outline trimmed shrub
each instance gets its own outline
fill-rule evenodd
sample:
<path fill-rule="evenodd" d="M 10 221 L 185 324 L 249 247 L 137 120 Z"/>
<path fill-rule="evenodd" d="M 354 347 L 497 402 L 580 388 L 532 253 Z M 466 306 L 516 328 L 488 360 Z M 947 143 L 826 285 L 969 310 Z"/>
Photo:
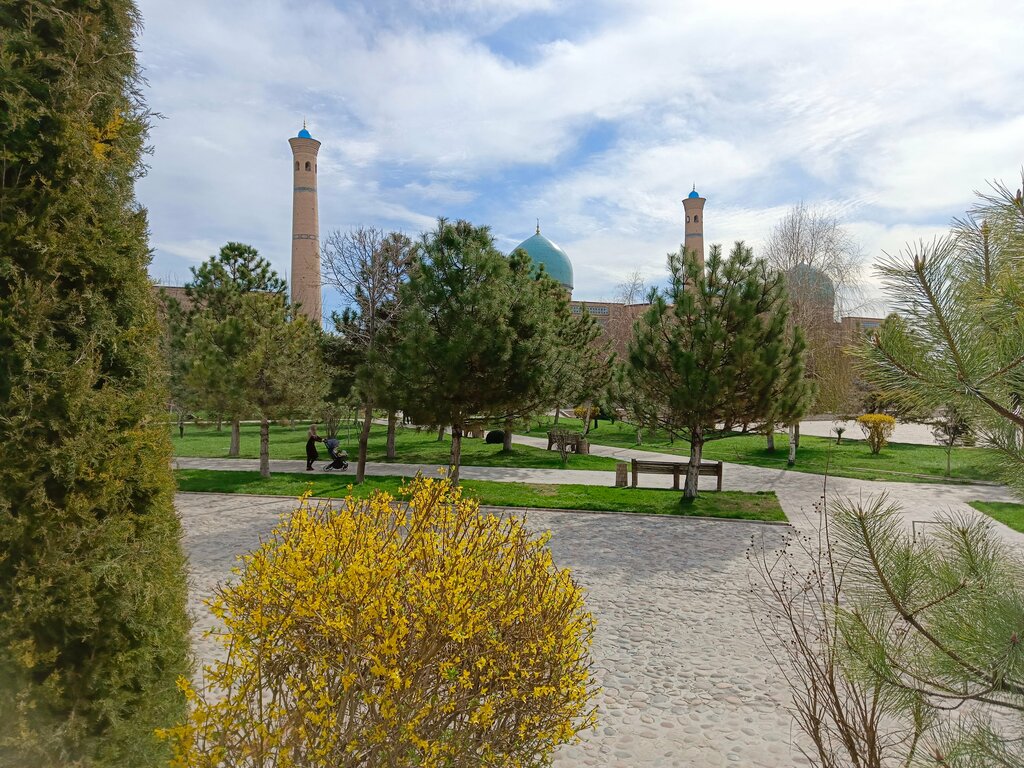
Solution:
<path fill-rule="evenodd" d="M 567 571 L 555 567 L 545 537 L 530 536 L 522 519 L 485 515 L 447 479 L 415 479 L 405 491 L 405 505 L 380 492 L 368 500 L 347 498 L 336 511 L 328 505 L 310 506 L 307 496 L 259 549 L 247 556 L 233 584 L 221 588 L 210 607 L 223 623 L 224 658 L 205 668 L 209 688 L 185 684 L 192 706 L 187 723 L 164 734 L 173 742 L 178 765 L 244 768 L 267 765 L 455 768 L 547 765 L 555 748 L 595 722 L 589 652 L 594 622 L 584 606 L 582 591 Z"/>
<path fill-rule="evenodd" d="M 0 123 L 3 131 L 0 195 L 0 764 L 7 766 L 165 766 L 171 751 L 154 737 L 154 728 L 179 722 L 186 713 L 185 700 L 175 681 L 190 672 L 186 585 L 179 522 L 174 510 L 164 373 L 152 286 L 145 270 L 150 259 L 146 218 L 134 195 L 134 181 L 141 174 L 148 113 L 140 98 L 135 56 L 138 13 L 131 0 L 20 0 L 0 10 Z"/>
<path fill-rule="evenodd" d="M 896 419 L 890 415 L 873 413 L 874 414 L 864 414 L 856 419 L 861 428 L 869 445 L 872 454 L 878 454 L 887 443 L 896 425 Z"/>
<path fill-rule="evenodd" d="M 485 437 L 485 443 L 490 444 L 501 444 L 504 442 L 505 432 L 502 430 L 490 430 Z"/>
<path fill-rule="evenodd" d="M 578 406 L 573 409 L 574 416 L 581 421 L 586 421 L 588 412 L 588 408 L 585 406 Z M 590 420 L 594 420 L 600 416 L 601 410 L 599 406 L 591 406 L 589 409 L 589 416 Z"/>

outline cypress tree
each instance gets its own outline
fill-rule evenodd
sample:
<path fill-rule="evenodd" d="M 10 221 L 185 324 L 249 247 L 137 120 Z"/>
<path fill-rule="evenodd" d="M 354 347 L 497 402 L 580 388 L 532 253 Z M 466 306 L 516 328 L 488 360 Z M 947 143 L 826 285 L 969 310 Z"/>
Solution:
<path fill-rule="evenodd" d="M 153 729 L 174 723 L 185 711 L 175 678 L 189 672 L 186 586 L 165 419 L 165 384 L 152 288 L 145 272 L 149 259 L 146 216 L 134 196 L 149 117 L 140 95 L 134 43 L 139 17 L 131 0 L 22 0 L 0 8 L 0 300 L 0 766 L 142 766 L 166 763 L 166 754 Z"/>

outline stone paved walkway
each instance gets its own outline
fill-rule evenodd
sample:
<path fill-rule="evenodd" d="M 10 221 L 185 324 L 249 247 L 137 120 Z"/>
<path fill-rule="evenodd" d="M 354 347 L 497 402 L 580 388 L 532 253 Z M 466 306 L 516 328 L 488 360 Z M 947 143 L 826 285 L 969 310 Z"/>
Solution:
<path fill-rule="evenodd" d="M 752 613 L 762 610 L 749 594 L 750 565 L 744 556 L 752 540 L 777 548 L 787 528 L 753 523 L 530 510 L 528 522 L 538 530 L 550 529 L 556 562 L 571 569 L 588 592 L 588 604 L 598 620 L 594 649 L 597 676 L 604 690 L 599 699 L 600 726 L 577 745 L 561 749 L 555 762 L 558 767 L 750 766 L 757 768 L 781 768 L 807 764 L 793 745 L 796 731 L 790 716 L 786 687 L 753 628 Z M 177 505 L 183 520 L 192 576 L 191 607 L 197 617 L 197 633 L 211 625 L 202 601 L 228 576 L 237 556 L 255 547 L 293 503 L 288 499 L 218 494 L 178 494 Z M 906 520 L 930 520 L 943 509 L 967 511 L 971 499 L 1013 500 L 1001 487 L 886 483 L 832 477 L 828 489 L 851 497 L 887 493 L 904 507 Z M 821 476 L 731 464 L 725 467 L 725 489 L 774 490 L 791 521 L 798 529 L 811 530 L 818 518 L 812 507 L 822 494 Z M 515 482 L 613 484 L 614 473 L 591 471 L 464 467 L 462 477 Z M 176 459 L 181 468 L 256 469 L 256 460 Z M 367 467 L 370 475 L 434 473 L 434 467 L 377 463 Z M 210 659 L 218 650 L 210 640 L 197 638 L 196 649 L 200 661 Z M 627 459 L 632 452 L 650 458 L 653 454 L 593 446 L 595 452 Z M 273 461 L 272 471 L 302 471 L 304 461 Z M 999 531 L 1008 541 L 1024 545 L 1024 536 L 998 524 Z M 650 475 L 644 484 L 667 487 L 671 478 Z"/>

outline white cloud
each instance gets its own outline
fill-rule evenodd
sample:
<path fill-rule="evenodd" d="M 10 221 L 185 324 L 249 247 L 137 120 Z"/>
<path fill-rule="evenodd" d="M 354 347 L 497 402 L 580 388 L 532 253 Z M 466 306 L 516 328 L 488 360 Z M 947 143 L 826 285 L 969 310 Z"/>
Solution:
<path fill-rule="evenodd" d="M 490 0 L 348 3 L 259 0 L 241 6 L 192 0 L 141 0 L 146 29 L 141 45 L 152 107 L 168 116 L 154 128 L 153 172 L 140 186 L 140 196 L 149 207 L 157 252 L 184 259 L 181 243 L 241 240 L 254 242 L 284 272 L 290 250 L 290 155 L 286 142 L 306 115 L 314 135 L 321 139 L 321 221 L 324 229 L 363 223 L 419 231 L 443 213 L 490 223 L 508 248 L 529 234 L 535 215 L 573 257 L 579 289 L 602 297 L 637 264 L 663 270 L 664 253 L 678 244 L 682 227 L 681 199 L 694 181 L 708 198 L 708 242 L 744 239 L 757 246 L 791 204 L 828 204 L 845 216 L 871 256 L 903 233 L 939 228 L 971 203 L 971 192 L 990 178 L 1014 178 L 1024 159 L 1024 122 L 1018 107 L 1024 96 L 1024 57 L 1019 56 L 1024 7 L 983 0 L 966 7 L 954 2 L 737 2 L 718 4 L 656 0 L 628 4 Z M 529 47 L 530 57 L 506 56 L 501 42 Z M 523 24 L 543 25 L 532 44 Z"/>

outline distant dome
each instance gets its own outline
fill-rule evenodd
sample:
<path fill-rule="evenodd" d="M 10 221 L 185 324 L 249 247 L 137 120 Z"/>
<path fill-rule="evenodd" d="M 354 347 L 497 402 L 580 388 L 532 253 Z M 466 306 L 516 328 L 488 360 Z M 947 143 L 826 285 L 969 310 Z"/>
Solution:
<path fill-rule="evenodd" d="M 804 262 L 802 262 L 786 271 L 786 282 L 790 296 L 796 299 L 813 303 L 832 313 L 835 303 L 835 287 L 833 282 L 823 271 Z"/>
<path fill-rule="evenodd" d="M 571 263 L 565 252 L 558 246 L 541 234 L 538 229 L 537 233 L 517 246 L 525 251 L 536 265 L 543 265 L 545 272 L 569 291 L 573 290 L 573 271 Z"/>
<path fill-rule="evenodd" d="M 700 197 L 699 193 L 697 193 L 695 189 L 688 194 L 688 198 L 691 199 L 695 199 Z"/>
<path fill-rule="evenodd" d="M 298 132 L 298 138 L 312 139 L 310 132 L 304 127 Z"/>

